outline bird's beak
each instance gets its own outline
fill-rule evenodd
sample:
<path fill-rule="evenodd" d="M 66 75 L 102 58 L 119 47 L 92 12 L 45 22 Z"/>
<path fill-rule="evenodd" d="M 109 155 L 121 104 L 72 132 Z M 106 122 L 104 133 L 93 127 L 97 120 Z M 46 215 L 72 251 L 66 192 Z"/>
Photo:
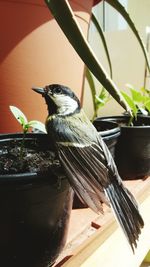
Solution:
<path fill-rule="evenodd" d="M 46 93 L 44 89 L 45 88 L 37 87 L 32 87 L 32 91 L 33 90 L 38 93 L 43 95 L 43 97 Z"/>

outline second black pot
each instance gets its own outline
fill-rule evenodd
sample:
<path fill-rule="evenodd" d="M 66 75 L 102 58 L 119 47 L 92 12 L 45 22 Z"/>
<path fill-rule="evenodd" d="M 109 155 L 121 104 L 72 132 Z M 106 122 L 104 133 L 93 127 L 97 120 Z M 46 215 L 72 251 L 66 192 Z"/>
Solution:
<path fill-rule="evenodd" d="M 101 118 L 97 118 L 93 123 L 93 124 L 101 136 L 104 142 L 105 142 L 109 149 L 113 157 L 114 157 L 115 152 L 115 148 L 118 138 L 120 134 L 120 129 L 117 123 L 116 122 L 106 121 L 101 120 Z"/>
<path fill-rule="evenodd" d="M 138 116 L 137 120 L 133 121 L 133 126 L 127 126 L 129 121 L 129 116 L 112 116 L 110 117 L 103 117 L 102 119 L 106 121 L 112 121 L 117 123 L 120 127 L 120 135 L 117 142 L 115 152 L 115 161 L 119 171 L 121 178 L 126 179 L 132 179 L 144 177 L 150 175 L 150 116 Z"/>

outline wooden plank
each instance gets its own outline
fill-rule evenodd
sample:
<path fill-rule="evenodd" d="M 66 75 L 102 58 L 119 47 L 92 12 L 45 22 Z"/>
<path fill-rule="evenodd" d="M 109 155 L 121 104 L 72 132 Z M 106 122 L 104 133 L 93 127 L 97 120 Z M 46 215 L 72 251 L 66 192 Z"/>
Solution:
<path fill-rule="evenodd" d="M 149 263 L 150 266 L 150 250 L 149 250 L 146 256 L 147 257 L 145 257 L 143 262 L 145 263 Z"/>
<path fill-rule="evenodd" d="M 60 266 L 67 267 L 78 267 L 76 266 L 89 267 L 93 266 L 96 267 L 121 267 L 139 267 L 148 251 L 150 248 L 149 238 L 150 236 L 150 214 L 149 210 L 150 204 L 150 179 L 144 181 L 137 181 L 137 187 L 133 186 L 133 191 L 137 191 L 138 199 L 140 203 L 140 210 L 145 222 L 145 226 L 140 237 L 137 248 L 134 255 L 129 247 L 127 242 L 121 230 L 116 223 L 113 218 L 105 225 L 101 228 L 97 230 L 95 234 L 94 234 L 77 249 L 72 253 L 74 256 L 70 258 L 67 262 Z"/>

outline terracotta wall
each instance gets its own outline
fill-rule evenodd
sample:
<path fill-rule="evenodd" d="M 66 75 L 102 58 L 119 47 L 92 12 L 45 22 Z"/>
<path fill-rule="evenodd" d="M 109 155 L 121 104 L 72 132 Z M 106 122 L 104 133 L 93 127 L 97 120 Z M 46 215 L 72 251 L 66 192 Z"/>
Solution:
<path fill-rule="evenodd" d="M 46 106 L 44 106 L 42 99 L 31 90 L 32 85 L 41 86 L 53 83 L 59 83 L 64 84 L 72 88 L 80 98 L 84 73 L 84 64 L 74 50 L 60 29 L 42 0 L 12 1 L 4 1 L 0 1 L 0 15 L 1 19 L 0 28 L 0 42 L 1 46 L 0 53 L 0 88 L 1 92 L 0 101 L 0 133 L 21 131 L 21 127 L 14 119 L 9 110 L 9 105 L 14 105 L 21 109 L 29 119 L 37 119 L 44 122 L 47 114 Z M 78 0 L 70 1 L 70 3 L 73 8 L 85 35 L 87 36 L 87 34 L 93 0 L 86 0 L 82 1 Z"/>

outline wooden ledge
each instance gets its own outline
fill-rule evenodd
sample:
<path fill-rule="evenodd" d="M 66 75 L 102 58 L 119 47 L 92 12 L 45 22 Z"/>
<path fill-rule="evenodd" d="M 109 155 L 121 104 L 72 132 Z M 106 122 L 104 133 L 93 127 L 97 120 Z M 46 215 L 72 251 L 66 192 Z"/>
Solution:
<path fill-rule="evenodd" d="M 80 222 L 79 218 L 73 217 L 74 221 L 71 221 L 70 228 L 70 235 L 72 227 L 74 235 L 71 241 L 71 237 L 60 258 L 58 259 L 59 263 L 56 264 L 55 267 L 98 267 L 102 266 L 103 267 L 139 267 L 143 261 L 150 248 L 150 214 L 149 210 L 150 204 L 150 176 L 148 179 L 142 180 L 126 181 L 125 183 L 128 188 L 132 191 L 136 198 L 139 202 L 140 211 L 143 217 L 145 224 L 141 235 L 139 239 L 138 246 L 134 255 L 132 252 L 126 240 L 122 231 L 114 219 L 112 214 L 109 209 L 105 207 L 105 215 L 96 216 L 93 212 L 94 219 L 91 216 L 92 222 L 90 223 L 87 217 L 88 225 L 85 224 L 85 229 L 83 229 L 83 225 L 82 216 L 90 209 L 82 210 L 77 210 L 81 217 L 81 231 L 75 231 L 73 227 L 73 223 L 76 224 L 76 219 L 78 220 L 78 225 Z M 93 227 L 95 230 L 91 231 Z M 77 233 L 75 238 L 75 232 Z M 86 220 L 86 214 L 85 217 Z"/>

